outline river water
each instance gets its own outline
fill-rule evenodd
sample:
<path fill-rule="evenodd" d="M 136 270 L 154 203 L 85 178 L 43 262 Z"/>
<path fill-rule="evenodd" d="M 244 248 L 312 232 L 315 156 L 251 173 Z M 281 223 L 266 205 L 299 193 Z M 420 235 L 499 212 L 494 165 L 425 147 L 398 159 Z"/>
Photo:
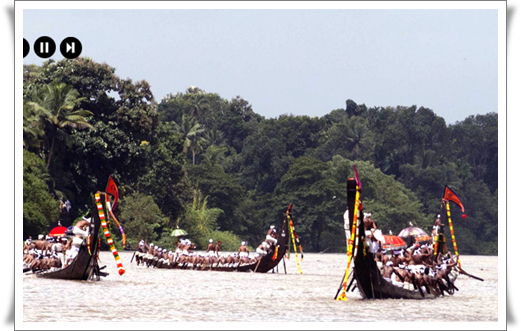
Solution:
<path fill-rule="evenodd" d="M 100 252 L 101 265 L 107 265 L 106 271 L 111 274 L 97 282 L 88 282 L 42 279 L 29 274 L 23 277 L 23 322 L 247 322 L 441 322 L 498 322 L 498 256 L 460 256 L 464 270 L 483 279 L 484 283 L 460 274 L 455 284 L 460 289 L 454 295 L 431 300 L 362 300 L 357 291 L 348 293 L 348 301 L 333 300 L 342 279 L 347 262 L 346 254 L 305 254 L 301 267 L 303 274 L 299 274 L 294 253 L 286 263 L 287 275 L 281 262 L 278 267 L 278 273 L 251 273 L 156 269 L 148 268 L 129 263 L 133 253 L 125 251 L 120 253 L 126 272 L 122 277 L 118 275 L 114 260 L 110 252 Z M 60 299 L 49 300 L 50 294 Z"/>

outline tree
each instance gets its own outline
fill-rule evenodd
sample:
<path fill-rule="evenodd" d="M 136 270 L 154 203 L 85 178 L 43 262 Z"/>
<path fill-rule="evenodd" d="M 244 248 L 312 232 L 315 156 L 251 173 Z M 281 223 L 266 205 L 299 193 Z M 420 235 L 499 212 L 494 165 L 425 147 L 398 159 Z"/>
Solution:
<path fill-rule="evenodd" d="M 151 197 L 139 192 L 135 192 L 122 198 L 118 208 L 121 214 L 119 218 L 121 224 L 129 238 L 130 239 L 136 242 L 142 239 L 144 239 L 150 242 L 157 239 L 162 232 L 163 228 L 168 226 L 168 217 L 164 216 L 159 208 Z"/>
<path fill-rule="evenodd" d="M 34 239 L 38 234 L 47 232 L 50 225 L 58 219 L 59 213 L 59 202 L 55 199 L 51 190 L 47 182 L 50 178 L 44 162 L 40 157 L 24 149 L 23 152 L 23 229 L 24 239 L 31 235 Z"/>
<path fill-rule="evenodd" d="M 39 149 L 40 145 L 40 140 L 43 136 L 44 132 L 41 121 L 41 115 L 34 108 L 29 106 L 27 102 L 24 101 L 23 106 L 23 144 L 24 148 L 28 149 L 37 148 Z"/>
<path fill-rule="evenodd" d="M 240 185 L 237 177 L 224 172 L 222 167 L 207 163 L 199 165 L 192 165 L 185 167 L 193 186 L 205 196 L 209 207 L 222 209 L 222 213 L 217 220 L 217 224 L 220 229 L 233 231 L 236 233 L 243 233 L 248 231 L 244 227 L 244 220 L 236 215 L 236 210 L 245 196 L 245 191 Z"/>
<path fill-rule="evenodd" d="M 204 127 L 197 122 L 196 118 L 183 114 L 181 124 L 174 123 L 174 129 L 181 134 L 184 141 L 184 148 L 183 150 L 187 155 L 190 150 L 192 153 L 192 161 L 195 166 L 195 156 L 202 151 L 202 145 L 207 141 L 202 135 L 205 131 Z"/>
<path fill-rule="evenodd" d="M 183 152 L 183 140 L 180 134 L 175 132 L 172 123 L 164 123 L 157 129 L 157 134 L 150 144 L 144 149 L 144 153 L 148 162 L 142 171 L 136 186 L 138 190 L 152 196 L 160 208 L 170 219 L 170 226 L 173 227 L 173 222 L 184 214 L 186 208 L 186 204 L 191 200 L 192 196 L 189 186 L 187 175 L 184 169 L 186 156 Z"/>
<path fill-rule="evenodd" d="M 71 86 L 64 83 L 55 82 L 53 85 L 48 84 L 42 87 L 41 92 L 37 91 L 32 96 L 32 101 L 27 105 L 33 107 L 36 112 L 40 112 L 45 121 L 50 124 L 46 130 L 46 141 L 50 141 L 47 145 L 48 154 L 46 167 L 49 168 L 53 153 L 55 142 L 59 135 L 63 135 L 67 136 L 67 132 L 63 129 L 69 128 L 76 129 L 94 128 L 88 121 L 87 116 L 93 115 L 90 111 L 82 109 L 76 109 L 84 98 L 80 98 L 78 92 Z"/>
<path fill-rule="evenodd" d="M 347 143 L 350 155 L 353 159 L 357 159 L 361 154 L 370 155 L 372 149 L 374 136 L 367 126 L 364 119 L 358 117 L 354 117 L 350 119 L 347 128 Z"/>
<path fill-rule="evenodd" d="M 298 224 L 298 232 L 302 242 L 312 246 L 315 251 L 330 249 L 338 251 L 346 239 L 342 240 L 342 233 L 336 225 L 336 220 L 341 220 L 346 207 L 341 204 L 346 199 L 336 199 L 343 195 L 344 187 L 343 182 L 335 182 L 329 177 L 325 175 L 328 165 L 314 158 L 300 157 L 295 160 L 281 180 L 275 191 L 280 201 L 284 201 L 286 205 L 293 200 L 295 224 Z M 324 241 L 324 237 L 328 237 L 329 241 Z"/>
<path fill-rule="evenodd" d="M 409 222 L 413 222 L 417 226 L 426 229 L 430 226 L 429 218 L 421 212 L 422 206 L 415 194 L 392 176 L 385 174 L 371 163 L 366 161 L 356 161 L 359 177 L 362 183 L 363 190 L 362 195 L 364 210 L 373 212 L 373 218 L 384 232 L 391 230 L 395 233 L 408 226 Z M 346 179 L 354 176 L 354 168 L 355 162 L 344 158 L 340 156 L 334 156 L 329 164 L 329 169 L 324 175 L 336 182 L 345 183 Z"/>
<path fill-rule="evenodd" d="M 208 101 L 205 97 L 205 95 L 200 93 L 196 93 L 196 94 L 191 95 L 190 102 L 191 100 L 191 106 L 190 115 L 200 120 L 204 119 L 204 113 L 208 108 Z"/>
<path fill-rule="evenodd" d="M 202 195 L 201 191 L 195 188 L 194 192 L 192 204 L 188 206 L 184 221 L 181 222 L 180 226 L 187 230 L 192 237 L 194 242 L 201 246 L 205 244 L 213 231 L 218 229 L 217 228 L 216 220 L 223 211 L 218 208 L 208 208 L 208 197 Z"/>

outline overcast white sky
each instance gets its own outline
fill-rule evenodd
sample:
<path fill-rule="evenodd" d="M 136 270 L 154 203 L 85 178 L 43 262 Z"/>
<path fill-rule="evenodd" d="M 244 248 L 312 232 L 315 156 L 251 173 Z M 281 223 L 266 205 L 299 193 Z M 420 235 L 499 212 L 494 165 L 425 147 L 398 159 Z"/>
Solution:
<path fill-rule="evenodd" d="M 276 117 L 282 114 L 321 116 L 336 108 L 344 108 L 347 98 L 370 106 L 423 106 L 431 109 L 450 123 L 463 120 L 469 115 L 498 112 L 498 10 L 471 10 L 23 10 L 23 35 L 31 45 L 31 51 L 23 62 L 40 64 L 44 61 L 35 55 L 32 45 L 39 36 L 47 35 L 54 39 L 58 47 L 53 59 L 62 59 L 58 44 L 66 37 L 74 36 L 83 43 L 83 55 L 113 66 L 120 77 L 148 81 L 158 102 L 168 93 L 184 92 L 191 84 L 229 99 L 239 95 L 250 102 L 257 113 L 267 117 Z"/>

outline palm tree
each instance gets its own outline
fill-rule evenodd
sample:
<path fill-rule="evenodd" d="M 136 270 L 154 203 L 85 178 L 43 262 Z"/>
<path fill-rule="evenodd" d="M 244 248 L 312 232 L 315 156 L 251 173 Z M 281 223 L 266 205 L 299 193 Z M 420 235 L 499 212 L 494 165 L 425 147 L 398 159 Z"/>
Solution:
<path fill-rule="evenodd" d="M 202 243 L 209 236 L 211 231 L 217 230 L 217 218 L 224 212 L 220 209 L 216 208 L 208 208 L 208 196 L 203 197 L 203 195 L 200 190 L 196 187 L 194 191 L 193 201 L 191 207 L 189 204 L 186 215 L 187 221 L 194 235 L 199 238 Z"/>
<path fill-rule="evenodd" d="M 209 104 L 207 99 L 204 94 L 200 93 L 196 93 L 198 94 L 193 94 L 191 99 L 190 97 L 190 100 L 192 105 L 190 111 L 190 115 L 195 116 L 198 120 L 202 121 L 203 119 L 204 112 L 209 108 Z"/>
<path fill-rule="evenodd" d="M 204 135 L 209 145 L 222 146 L 226 145 L 225 144 L 225 139 L 224 132 L 216 128 L 212 128 L 212 129 L 206 131 Z"/>
<path fill-rule="evenodd" d="M 213 144 L 209 146 L 205 152 L 202 157 L 203 159 L 202 163 L 212 165 L 212 166 L 219 165 L 222 167 L 224 164 L 226 159 L 225 154 L 228 150 L 229 149 L 225 146 L 221 146 L 213 145 Z"/>
<path fill-rule="evenodd" d="M 203 144 L 206 142 L 206 139 L 201 136 L 205 131 L 204 127 L 200 124 L 197 121 L 194 117 L 183 114 L 181 121 L 181 125 L 174 122 L 174 127 L 175 131 L 181 133 L 183 138 L 184 142 L 183 152 L 187 154 L 190 150 L 192 153 L 193 164 L 195 164 L 195 155 L 202 151 Z"/>
<path fill-rule="evenodd" d="M 347 138 L 349 149 L 355 159 L 359 156 L 360 152 L 367 149 L 372 145 L 374 140 L 374 136 L 364 122 L 353 118 L 353 119 L 349 121 L 347 129 Z"/>
<path fill-rule="evenodd" d="M 24 102 L 23 107 L 23 144 L 24 148 L 39 147 L 40 143 L 40 139 L 44 134 L 44 132 L 41 123 L 41 119 L 40 115 L 34 109 L 34 108 L 29 106 L 27 102 Z"/>
<path fill-rule="evenodd" d="M 32 96 L 32 101 L 27 104 L 36 111 L 40 113 L 44 120 L 50 124 L 46 133 L 46 139 L 50 141 L 47 163 L 46 167 L 49 168 L 51 161 L 56 139 L 59 135 L 68 135 L 64 129 L 68 128 L 77 129 L 94 128 L 88 121 L 86 117 L 92 115 L 90 111 L 82 109 L 76 109 L 85 98 L 79 98 L 79 93 L 71 86 L 64 83 L 56 82 L 53 84 L 44 85 L 41 90 L 35 90 Z"/>

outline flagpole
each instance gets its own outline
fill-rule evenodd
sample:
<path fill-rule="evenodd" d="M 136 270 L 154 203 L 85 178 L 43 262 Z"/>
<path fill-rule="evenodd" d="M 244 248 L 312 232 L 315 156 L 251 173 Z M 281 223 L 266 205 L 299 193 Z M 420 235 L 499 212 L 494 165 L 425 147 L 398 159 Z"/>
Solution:
<path fill-rule="evenodd" d="M 347 301 L 346 291 L 349 273 L 349 270 L 353 254 L 353 249 L 355 238 L 355 234 L 357 227 L 358 214 L 359 198 L 360 193 L 358 184 L 356 185 L 356 189 L 355 204 L 353 214 L 353 221 L 351 234 L 351 238 L 347 250 L 348 259 L 347 266 L 345 274 L 343 289 L 341 295 L 337 297 L 337 300 Z"/>
<path fill-rule="evenodd" d="M 291 237 L 292 237 L 292 241 L 296 257 L 297 266 L 300 273 L 301 275 L 302 273 L 298 259 L 298 253 L 296 248 L 294 232 L 293 231 L 293 227 L 294 227 L 291 216 L 287 215 L 287 216 L 289 220 Z"/>
<path fill-rule="evenodd" d="M 453 227 L 451 219 L 451 216 L 449 202 L 447 199 L 446 203 L 446 207 L 449 224 L 451 234 L 456 256 L 457 256 L 457 260 L 459 268 L 461 268 L 461 265 L 457 248 L 457 246 L 454 234 Z"/>

